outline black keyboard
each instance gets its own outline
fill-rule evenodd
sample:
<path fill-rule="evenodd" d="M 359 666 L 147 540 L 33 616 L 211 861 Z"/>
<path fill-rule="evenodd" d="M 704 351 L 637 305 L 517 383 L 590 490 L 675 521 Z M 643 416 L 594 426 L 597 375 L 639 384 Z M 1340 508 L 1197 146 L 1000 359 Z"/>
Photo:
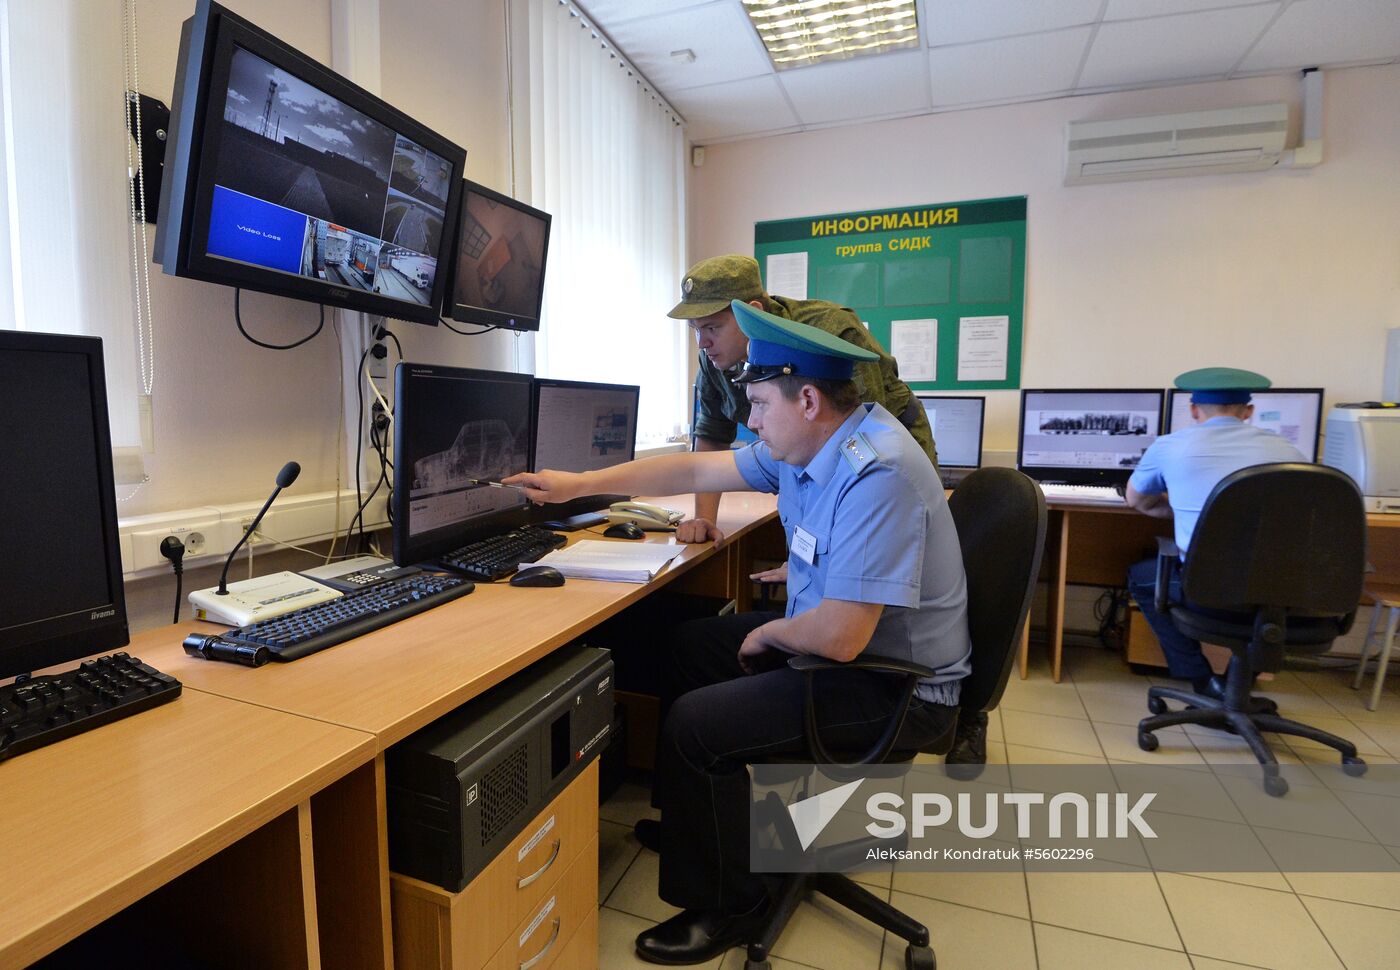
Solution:
<path fill-rule="evenodd" d="M 22 683 L 0 686 L 0 761 L 173 700 L 181 694 L 182 686 L 174 677 L 160 672 L 125 653 L 121 652 L 81 663 L 78 668 L 56 674 L 36 676 Z"/>
<path fill-rule="evenodd" d="M 185 639 L 186 652 L 258 666 L 269 660 L 291 661 L 362 635 L 471 593 L 475 584 L 460 577 L 441 574 L 419 573 L 382 582 L 347 594 L 341 597 L 210 637 L 197 634 Z M 213 653 L 207 652 L 212 640 Z"/>
<path fill-rule="evenodd" d="M 516 572 L 522 563 L 530 563 L 568 542 L 566 537 L 536 526 L 522 526 L 508 533 L 476 541 L 443 556 L 439 561 L 444 566 L 475 580 L 489 582 L 505 578 Z"/>

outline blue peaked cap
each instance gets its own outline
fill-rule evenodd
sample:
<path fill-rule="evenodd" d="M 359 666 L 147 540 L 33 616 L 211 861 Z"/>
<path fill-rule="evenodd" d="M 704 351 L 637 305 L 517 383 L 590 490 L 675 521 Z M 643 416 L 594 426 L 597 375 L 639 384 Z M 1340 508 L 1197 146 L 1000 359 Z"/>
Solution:
<path fill-rule="evenodd" d="M 878 355 L 816 327 L 788 320 L 734 299 L 731 304 L 735 319 L 744 334 L 749 337 L 748 358 L 740 375 L 734 379 L 736 383 L 752 383 L 790 374 L 815 379 L 847 381 L 852 379 L 855 361 L 878 361 Z"/>

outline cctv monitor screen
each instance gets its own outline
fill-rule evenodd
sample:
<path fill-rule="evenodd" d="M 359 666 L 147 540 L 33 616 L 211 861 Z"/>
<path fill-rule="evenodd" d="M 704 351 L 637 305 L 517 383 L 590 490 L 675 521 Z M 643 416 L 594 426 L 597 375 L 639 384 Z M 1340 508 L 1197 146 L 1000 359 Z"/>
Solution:
<path fill-rule="evenodd" d="M 1252 392 L 1251 399 L 1254 411 L 1248 423 L 1280 435 L 1296 447 L 1308 462 L 1315 462 L 1321 425 L 1324 390 L 1320 388 L 1302 389 L 1272 388 L 1267 390 Z M 1191 425 L 1190 402 L 1191 392 L 1174 388 L 1169 391 L 1169 405 L 1166 434 Z"/>
<path fill-rule="evenodd" d="M 466 182 L 463 190 L 453 273 L 451 316 L 458 321 L 523 331 L 539 330 L 545 268 L 551 220 L 551 215 L 482 186 Z"/>
<path fill-rule="evenodd" d="M 1022 390 L 1018 468 L 1037 481 L 1113 485 L 1126 483 L 1146 450 L 1159 435 L 1164 392 L 1154 389 L 1136 390 Z"/>
<path fill-rule="evenodd" d="M 101 341 L 96 338 L 0 331 L 0 435 L 13 453 L 0 464 L 0 485 L 6 500 L 0 504 L 0 680 L 121 646 L 128 643 Z"/>
<path fill-rule="evenodd" d="M 475 539 L 507 531 L 525 522 L 528 503 L 520 490 L 486 484 L 530 469 L 532 379 L 528 375 L 404 363 L 397 366 L 394 450 L 394 558 L 401 566 L 435 558 Z"/>
<path fill-rule="evenodd" d="M 939 467 L 944 468 L 961 468 L 973 469 L 980 468 L 984 419 L 985 397 L 944 397 L 917 395 L 927 415 L 937 451 Z"/>

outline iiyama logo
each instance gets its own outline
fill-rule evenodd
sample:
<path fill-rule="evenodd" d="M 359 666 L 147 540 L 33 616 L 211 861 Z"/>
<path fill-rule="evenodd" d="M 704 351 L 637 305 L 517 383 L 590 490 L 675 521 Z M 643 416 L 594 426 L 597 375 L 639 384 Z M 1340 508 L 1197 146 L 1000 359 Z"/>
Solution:
<path fill-rule="evenodd" d="M 110 617 L 116 615 L 116 610 L 113 608 L 101 611 L 93 611 L 90 615 L 90 621 L 95 621 L 104 618 Z"/>
<path fill-rule="evenodd" d="M 329 291 L 331 295 L 342 299 L 349 298 L 350 294 L 349 291 L 341 288 L 332 287 Z"/>

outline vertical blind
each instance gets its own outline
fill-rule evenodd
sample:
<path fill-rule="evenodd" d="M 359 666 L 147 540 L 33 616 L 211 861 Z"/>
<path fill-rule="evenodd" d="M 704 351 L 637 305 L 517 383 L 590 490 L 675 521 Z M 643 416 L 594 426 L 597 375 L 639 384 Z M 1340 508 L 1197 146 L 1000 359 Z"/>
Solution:
<path fill-rule="evenodd" d="M 512 0 L 509 8 L 515 65 L 512 82 L 517 195 L 553 215 L 542 326 L 536 345 L 536 371 L 543 377 L 642 385 L 638 439 L 654 444 L 689 424 L 689 392 L 687 384 L 688 331 L 664 315 L 676 301 L 684 265 L 684 135 L 680 120 L 575 7 L 559 0 Z"/>

